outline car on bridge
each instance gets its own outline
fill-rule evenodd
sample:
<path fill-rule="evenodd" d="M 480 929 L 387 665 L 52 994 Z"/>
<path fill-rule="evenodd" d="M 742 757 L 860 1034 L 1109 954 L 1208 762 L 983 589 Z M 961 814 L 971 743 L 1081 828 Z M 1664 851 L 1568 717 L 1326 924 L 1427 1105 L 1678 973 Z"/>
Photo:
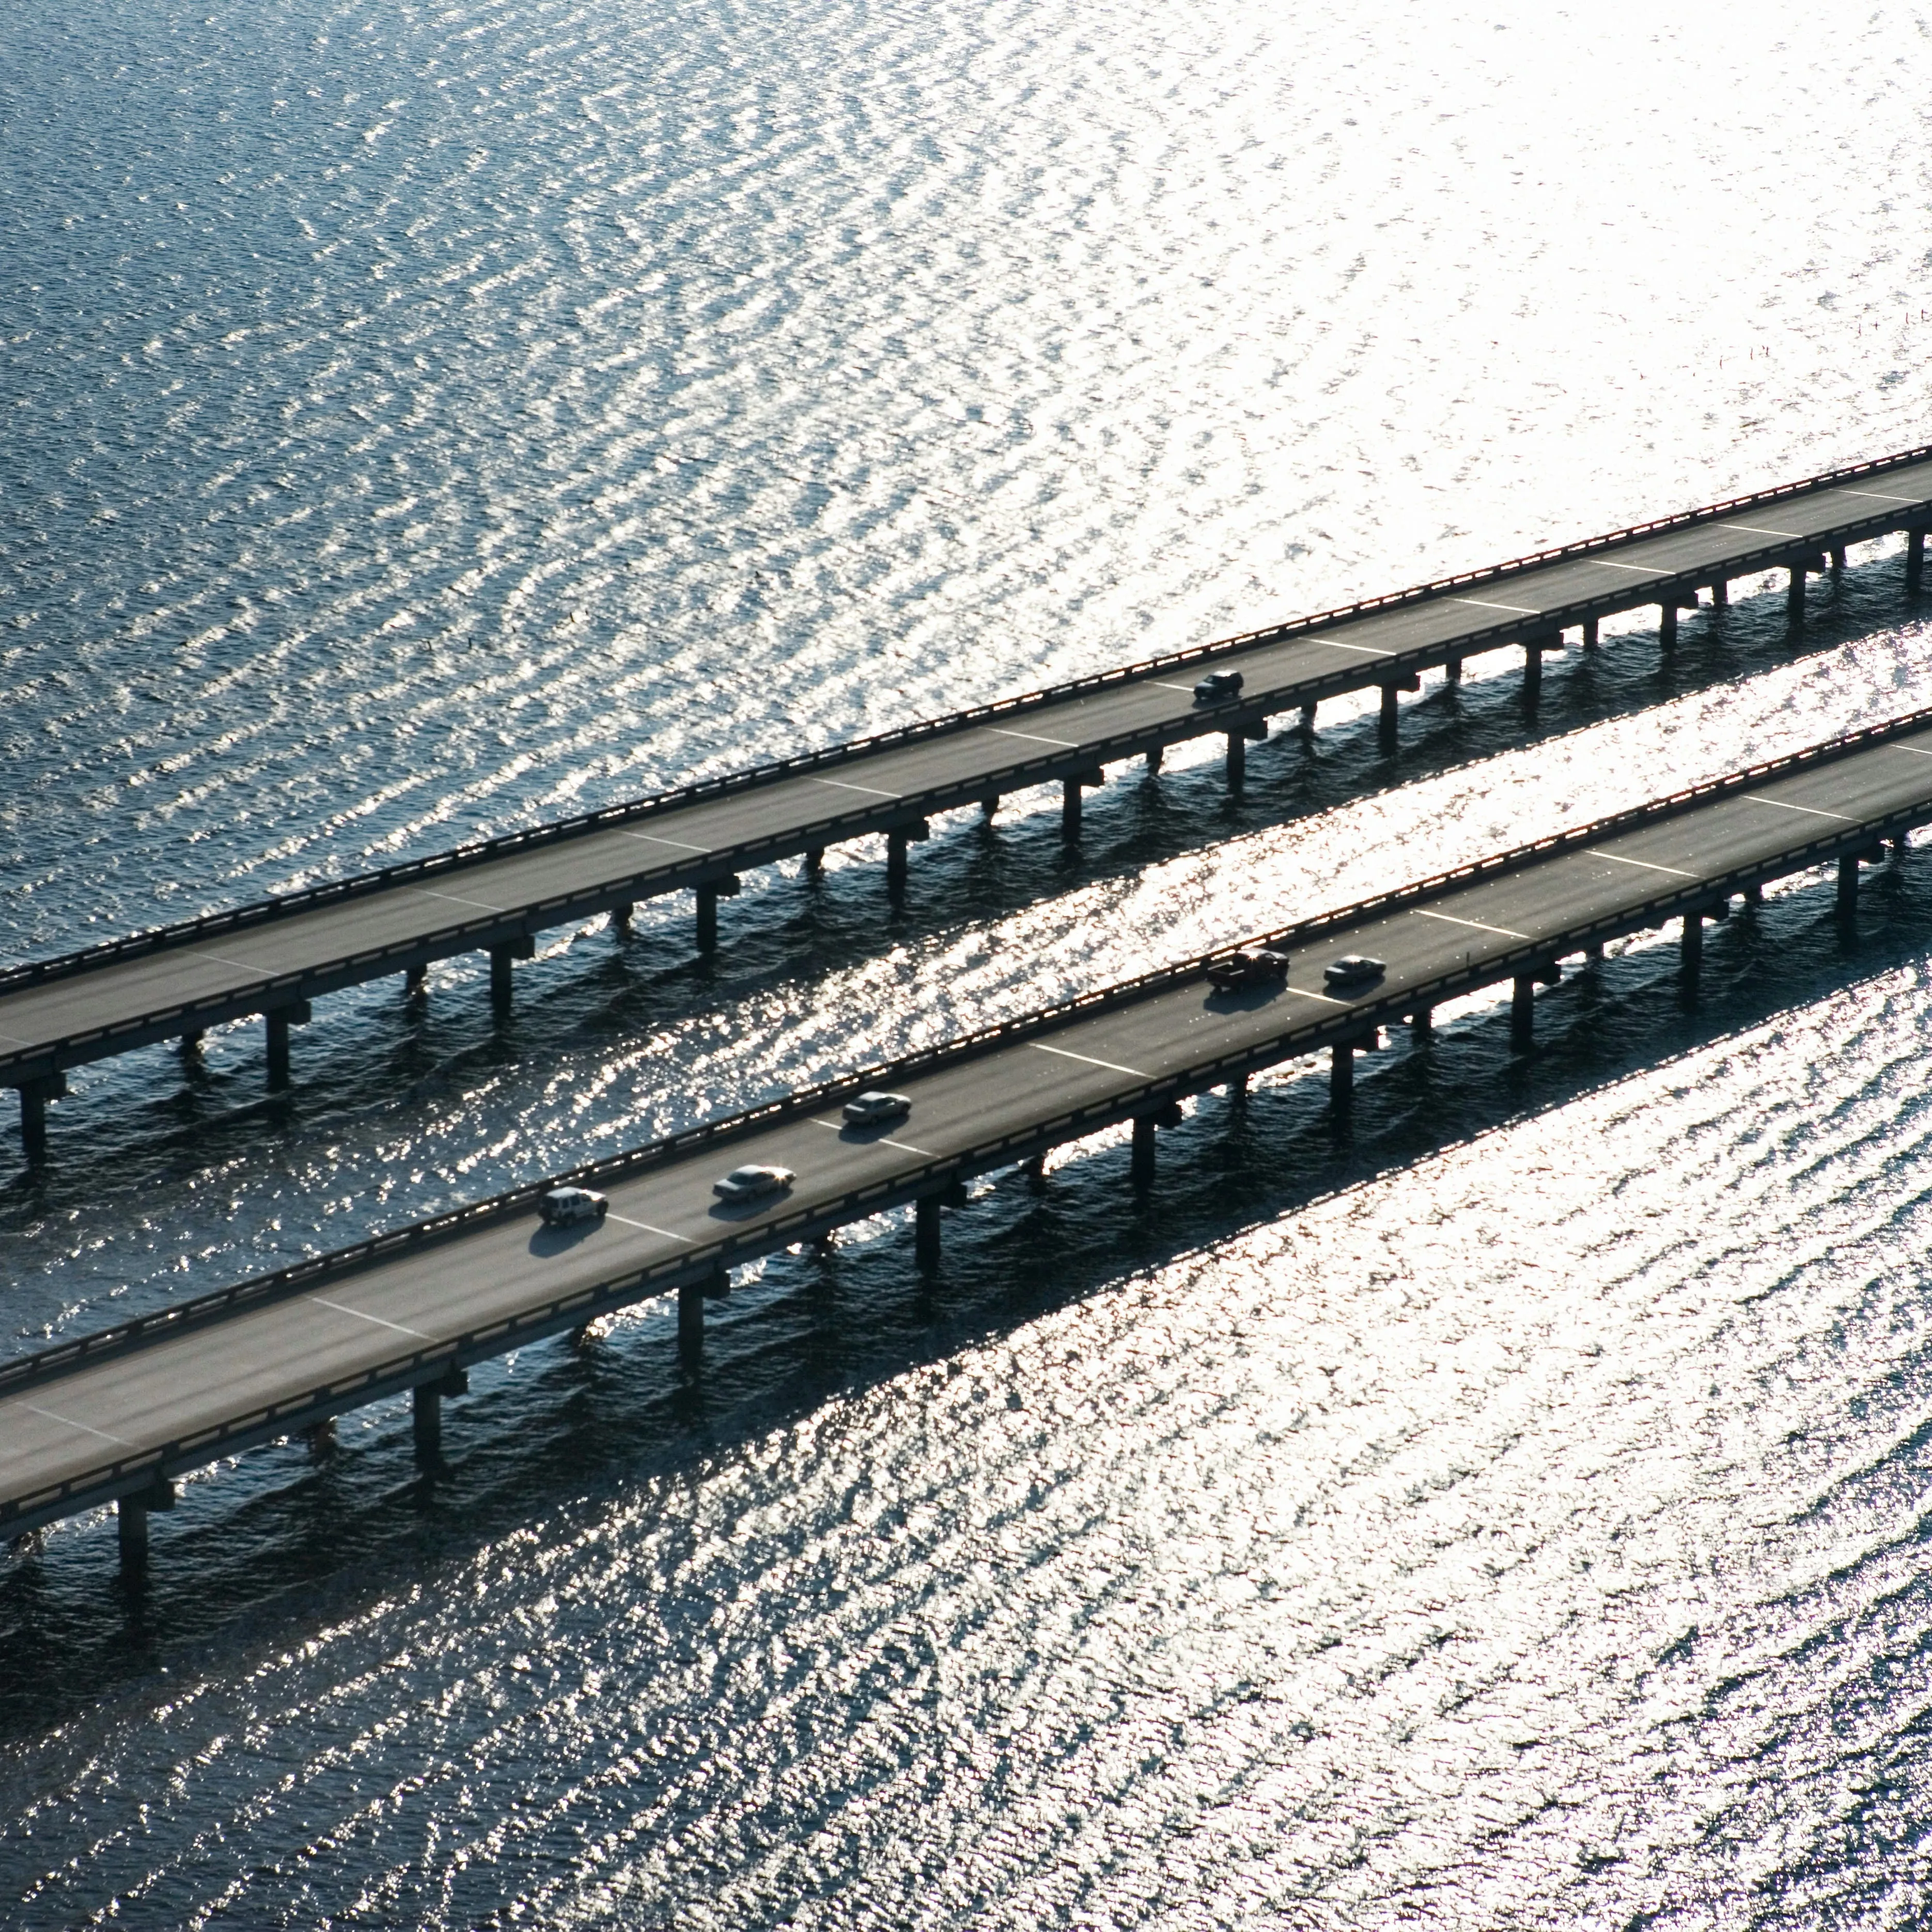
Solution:
<path fill-rule="evenodd" d="M 1244 674 L 1237 670 L 1209 672 L 1197 682 L 1193 687 L 1193 698 L 1197 704 L 1224 702 L 1238 698 L 1244 686 Z"/>
<path fill-rule="evenodd" d="M 1269 948 L 1244 948 L 1210 963 L 1205 976 L 1216 990 L 1235 990 L 1256 986 L 1280 985 L 1285 982 L 1290 963 L 1288 954 Z"/>
<path fill-rule="evenodd" d="M 565 1186 L 550 1190 L 538 1198 L 538 1212 L 544 1224 L 551 1227 L 566 1227 L 586 1220 L 603 1220 L 608 1210 L 608 1198 L 598 1192 L 574 1186 Z"/>
<path fill-rule="evenodd" d="M 796 1178 L 794 1171 L 781 1166 L 754 1163 L 742 1166 L 714 1184 L 712 1191 L 723 1200 L 734 1204 L 788 1190 Z"/>
<path fill-rule="evenodd" d="M 1358 990 L 1371 986 L 1383 976 L 1386 970 L 1385 962 L 1366 956 L 1348 954 L 1330 962 L 1324 969 L 1324 982 L 1331 988 L 1344 991 Z"/>
<path fill-rule="evenodd" d="M 847 1124 L 855 1126 L 873 1126 L 904 1120 L 908 1116 L 913 1103 L 908 1096 L 884 1091 L 871 1090 L 861 1094 L 844 1105 L 842 1114 Z"/>

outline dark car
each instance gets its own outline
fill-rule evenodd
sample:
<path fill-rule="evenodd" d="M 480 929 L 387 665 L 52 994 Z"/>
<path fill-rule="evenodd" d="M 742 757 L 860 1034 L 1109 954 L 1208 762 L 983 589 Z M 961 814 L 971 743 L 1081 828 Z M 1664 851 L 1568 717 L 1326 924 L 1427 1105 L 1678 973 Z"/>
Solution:
<path fill-rule="evenodd" d="M 1207 978 L 1216 989 L 1232 990 L 1257 986 L 1281 984 L 1285 981 L 1291 960 L 1286 953 L 1264 948 L 1244 948 L 1211 962 L 1207 970 Z"/>
<path fill-rule="evenodd" d="M 1324 982 L 1330 987 L 1344 990 L 1357 989 L 1372 984 L 1382 977 L 1387 970 L 1384 962 L 1362 955 L 1346 955 L 1329 963 L 1324 969 Z"/>
<path fill-rule="evenodd" d="M 608 1213 L 608 1198 L 602 1194 L 578 1186 L 566 1186 L 551 1189 L 538 1198 L 538 1212 L 546 1226 L 562 1227 L 590 1220 L 602 1220 Z"/>
<path fill-rule="evenodd" d="M 1226 701 L 1239 697 L 1244 685 L 1244 674 L 1238 671 L 1216 671 L 1207 674 L 1193 686 L 1193 695 L 1196 704 L 1212 704 Z"/>

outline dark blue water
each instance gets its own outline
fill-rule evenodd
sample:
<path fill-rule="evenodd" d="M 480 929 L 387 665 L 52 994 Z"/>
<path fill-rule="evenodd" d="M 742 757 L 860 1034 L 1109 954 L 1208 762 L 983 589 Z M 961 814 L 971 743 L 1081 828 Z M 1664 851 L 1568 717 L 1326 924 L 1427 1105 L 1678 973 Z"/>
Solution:
<path fill-rule="evenodd" d="M 784 1257 L 717 1310 L 704 1375 L 682 1376 L 663 1310 L 478 1371 L 421 1480 L 393 1406 L 345 1418 L 337 1454 L 284 1444 L 208 1472 L 156 1522 L 150 1588 L 130 1604 L 115 1580 L 111 1522 L 78 1520 L 0 1567 L 0 1922 L 22 1925 L 1910 1925 L 1922 1922 L 1932 1606 L 1926 1601 L 1928 951 L 1932 881 L 1916 858 L 1876 880 L 1849 946 L 1814 881 L 1712 936 L 1701 1007 L 1677 999 L 1667 949 L 1634 944 L 1541 1009 L 1544 1049 L 1513 1066 L 1491 1006 L 1369 1062 L 1352 1145 L 1295 1068 L 1166 1143 L 1151 1204 L 1132 1205 L 1122 1148 L 1070 1150 L 1041 1194 L 996 1177 L 952 1218 L 940 1281 L 922 1289 L 892 1220 Z M 26 958 L 1926 440 L 1925 40 L 1883 8 L 15 4 L 0 25 L 0 927 Z M 1050 812 L 944 822 L 889 909 L 875 853 L 836 854 L 824 882 L 760 874 L 712 967 L 692 958 L 684 912 L 553 936 L 494 1031 L 473 962 L 434 974 L 426 1012 L 366 990 L 302 1031 L 290 1100 L 262 1096 L 259 1029 L 85 1070 L 55 1112 L 55 1160 L 0 1185 L 6 1347 L 17 1352 L 734 1104 L 1923 701 L 1932 638 L 1901 597 L 1895 544 L 1860 552 L 1789 640 L 1774 597 L 1697 620 L 1662 665 L 1634 618 L 1525 715 L 1512 682 L 1431 686 L 1393 766 L 1338 706 L 1313 750 L 1258 747 L 1234 806 L 1209 763 L 1118 780 L 1070 859 Z"/>

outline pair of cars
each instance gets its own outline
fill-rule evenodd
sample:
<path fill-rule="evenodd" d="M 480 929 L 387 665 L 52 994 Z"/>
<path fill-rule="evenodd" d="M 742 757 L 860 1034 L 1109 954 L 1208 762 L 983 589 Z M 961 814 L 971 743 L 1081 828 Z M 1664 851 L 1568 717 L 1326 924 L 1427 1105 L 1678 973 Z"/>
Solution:
<path fill-rule="evenodd" d="M 736 1204 L 785 1191 L 796 1178 L 793 1170 L 775 1165 L 752 1163 L 740 1166 L 713 1184 L 712 1192 L 726 1203 Z M 608 1208 L 608 1197 L 594 1190 L 566 1185 L 546 1191 L 538 1199 L 538 1214 L 546 1226 L 562 1228 L 605 1218 Z M 842 1117 L 848 1125 L 861 1127 L 890 1124 L 908 1118 L 913 1102 L 905 1096 L 874 1090 L 861 1094 L 844 1105 Z"/>
<path fill-rule="evenodd" d="M 1291 962 L 1289 955 L 1275 948 L 1242 948 L 1212 961 L 1207 969 L 1206 977 L 1217 990 L 1234 990 L 1256 986 L 1284 984 Z M 1348 954 L 1329 962 L 1323 969 L 1324 983 L 1338 990 L 1357 990 L 1376 982 L 1386 972 L 1385 963 L 1366 956 Z"/>

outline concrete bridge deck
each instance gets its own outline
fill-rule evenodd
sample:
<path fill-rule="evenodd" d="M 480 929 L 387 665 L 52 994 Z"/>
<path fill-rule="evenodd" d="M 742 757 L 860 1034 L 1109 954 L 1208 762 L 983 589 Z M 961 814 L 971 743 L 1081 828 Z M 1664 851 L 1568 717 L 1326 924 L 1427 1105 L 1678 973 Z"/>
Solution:
<path fill-rule="evenodd" d="M 0 971 L 0 1084 L 20 1088 L 28 1157 L 44 1155 L 46 1103 L 62 1092 L 65 1069 L 256 1013 L 266 1016 L 269 1084 L 286 1082 L 290 1034 L 316 996 L 470 950 L 490 952 L 496 998 L 508 1000 L 512 960 L 530 955 L 536 933 L 676 890 L 696 890 L 700 946 L 715 943 L 717 902 L 746 868 L 884 832 L 895 888 L 929 815 L 1046 782 L 1061 784 L 1066 830 L 1077 833 L 1082 788 L 1100 782 L 1102 766 L 1203 735 L 1226 735 L 1230 782 L 1240 783 L 1246 745 L 1274 716 L 1297 711 L 1309 726 L 1322 698 L 1379 686 L 1384 730 L 1394 731 L 1398 695 L 1421 671 L 1504 646 L 1523 648 L 1528 677 L 1571 629 L 1589 643 L 1603 617 L 1654 603 L 1666 645 L 1701 587 L 1719 601 L 1730 579 L 1776 566 L 1789 568 L 1793 621 L 1802 617 L 1806 575 L 1850 544 L 1904 530 L 1907 586 L 1916 587 L 1932 509 L 1932 448 L 1872 463 L 814 754 L 67 956 Z M 1239 669 L 1246 682 L 1237 702 L 1197 705 L 1192 685 L 1206 669 Z"/>
<path fill-rule="evenodd" d="M 1534 986 L 1558 977 L 1558 961 L 1612 938 L 1682 919 L 1684 970 L 1695 974 L 1704 921 L 1769 879 L 1836 860 L 1841 911 L 1854 904 L 1860 864 L 1932 817 L 1932 710 L 1922 711 L 1266 935 L 1293 956 L 1287 984 L 1227 994 L 1210 987 L 1204 957 L 600 1162 L 571 1177 L 608 1192 L 608 1220 L 569 1232 L 543 1226 L 532 1186 L 0 1366 L 0 1530 L 21 1531 L 118 1497 L 130 1560 L 139 1559 L 147 1508 L 167 1506 L 175 1474 L 386 1395 L 415 1389 L 419 1442 L 434 1444 L 441 1395 L 460 1390 L 465 1365 L 580 1325 L 608 1308 L 676 1289 L 684 1345 L 700 1345 L 704 1297 L 725 1284 L 728 1268 L 894 1206 L 914 1202 L 921 1264 L 936 1260 L 941 1206 L 962 1180 L 1132 1120 L 1136 1174 L 1150 1179 L 1156 1134 L 1180 1099 L 1299 1055 L 1328 1049 L 1334 1106 L 1347 1106 L 1354 1053 L 1378 1026 L 1406 1016 L 1423 1029 L 1436 1003 L 1499 982 L 1512 984 L 1515 1040 L 1529 1044 Z M 762 1204 L 728 1208 L 711 1192 L 722 1173 L 749 1160 L 789 1166 L 798 1177 L 789 1193 Z M 838 1108 L 853 1091 L 885 1084 L 912 1098 L 910 1118 L 880 1131 L 844 1126 Z M 1380 982 L 1346 994 L 1324 985 L 1324 964 L 1352 951 L 1387 962 Z"/>

